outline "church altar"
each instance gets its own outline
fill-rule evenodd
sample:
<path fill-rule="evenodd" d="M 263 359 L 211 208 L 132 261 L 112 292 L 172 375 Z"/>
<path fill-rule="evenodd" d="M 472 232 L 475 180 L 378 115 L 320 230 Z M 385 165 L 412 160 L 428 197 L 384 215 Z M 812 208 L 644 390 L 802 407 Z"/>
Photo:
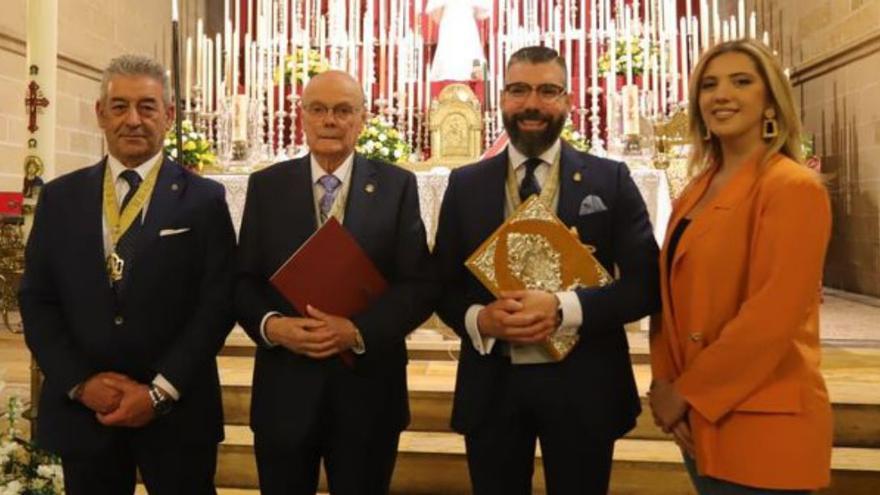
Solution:
<path fill-rule="evenodd" d="M 670 189 L 665 173 L 661 170 L 631 165 L 631 174 L 645 201 L 648 210 L 658 244 L 663 242 L 666 227 L 671 211 Z M 433 246 L 442 199 L 447 186 L 450 169 L 443 167 L 436 167 L 428 171 L 415 171 L 418 185 L 421 215 L 426 229 L 429 245 Z M 240 227 L 247 191 L 248 175 L 223 174 L 225 175 L 208 175 L 208 177 L 223 184 L 226 189 L 226 198 L 237 234 Z"/>

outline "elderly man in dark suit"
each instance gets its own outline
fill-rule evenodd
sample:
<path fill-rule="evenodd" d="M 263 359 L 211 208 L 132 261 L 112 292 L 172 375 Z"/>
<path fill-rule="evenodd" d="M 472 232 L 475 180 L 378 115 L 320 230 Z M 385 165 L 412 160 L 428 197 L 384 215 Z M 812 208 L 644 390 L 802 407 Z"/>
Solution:
<path fill-rule="evenodd" d="M 536 438 L 540 443 L 548 494 L 606 494 L 615 440 L 632 428 L 640 409 L 623 325 L 659 309 L 657 251 L 646 207 L 625 165 L 576 151 L 558 138 L 572 103 L 565 87 L 565 63 L 553 49 L 528 46 L 511 55 L 500 105 L 511 145 L 498 156 L 453 171 L 442 205 L 434 255 L 444 289 L 437 314 L 463 338 L 451 425 L 465 436 L 470 473 L 475 495 L 525 495 L 531 493 Z M 621 277 L 606 286 L 553 293 L 536 290 L 512 292 L 497 300 L 464 267 L 464 261 L 499 227 L 514 208 L 535 193 L 552 208 L 566 225 L 576 227 L 582 242 L 596 247 L 595 256 L 611 274 L 617 266 Z M 540 344 L 558 327 L 577 328 L 580 342 L 564 360 L 555 363 Z"/>
<path fill-rule="evenodd" d="M 262 494 L 315 494 L 322 457 L 327 473 L 331 494 L 387 494 L 396 456 L 399 434 L 410 422 L 407 397 L 405 336 L 429 316 L 433 306 L 426 233 L 420 217 L 415 174 L 393 165 L 365 158 L 353 152 L 365 120 L 364 97 L 358 83 L 343 71 L 328 71 L 313 78 L 303 91 L 303 126 L 310 153 L 299 159 L 279 163 L 250 176 L 240 240 L 236 309 L 241 324 L 258 345 L 254 376 L 251 418 Z M 301 315 L 268 283 L 271 276 L 331 215 L 339 219 L 389 283 L 389 288 L 368 309 L 349 318 L 324 313 L 321 308 L 311 308 Z M 353 366 L 347 366 L 338 356 L 342 352 L 354 354 Z"/>
<path fill-rule="evenodd" d="M 188 172 L 162 153 L 164 135 L 175 117 L 164 67 L 149 58 L 124 55 L 112 61 L 105 72 L 96 109 L 98 121 L 105 134 L 109 154 L 97 164 L 52 180 L 42 189 L 26 254 L 26 267 L 19 295 L 27 342 L 45 376 L 39 411 L 37 440 L 41 446 L 61 455 L 68 495 L 122 494 L 135 492 L 136 467 L 151 494 L 213 494 L 217 446 L 223 435 L 219 380 L 215 358 L 234 322 L 229 303 L 232 297 L 235 238 L 222 186 Z"/>

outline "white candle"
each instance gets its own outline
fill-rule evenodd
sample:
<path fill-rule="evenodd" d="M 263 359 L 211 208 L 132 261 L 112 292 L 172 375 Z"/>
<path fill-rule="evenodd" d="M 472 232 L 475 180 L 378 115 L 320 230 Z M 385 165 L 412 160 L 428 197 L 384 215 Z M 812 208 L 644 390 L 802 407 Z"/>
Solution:
<path fill-rule="evenodd" d="M 712 8 L 713 24 L 713 31 L 714 43 L 717 44 L 722 38 L 721 24 L 720 19 L 720 15 L 718 9 L 718 0 L 713 0 Z"/>
<path fill-rule="evenodd" d="M 699 53 L 701 53 L 707 49 L 709 45 L 709 23 L 708 21 L 709 17 L 707 0 L 700 0 L 700 25 L 699 23 L 700 31 L 700 46 Z"/>
<path fill-rule="evenodd" d="M 213 75 L 215 71 L 214 64 L 214 59 L 211 55 L 213 54 L 213 44 L 211 38 L 205 38 L 205 58 L 207 70 L 206 71 L 207 76 L 206 79 L 206 98 L 205 98 L 207 109 L 206 111 L 213 112 L 215 107 L 214 100 L 214 96 L 215 88 L 213 82 Z"/>
<path fill-rule="evenodd" d="M 660 37 L 660 64 L 659 68 L 660 78 L 659 90 L 660 96 L 660 107 L 659 111 L 660 115 L 664 116 L 666 115 L 667 101 L 668 75 L 667 68 L 668 46 L 665 37 Z"/>
<path fill-rule="evenodd" d="M 729 39 L 733 40 L 738 38 L 739 31 L 738 28 L 738 22 L 736 17 L 732 16 L 730 18 L 730 37 Z"/>
<path fill-rule="evenodd" d="M 746 38 L 746 26 L 745 7 L 744 0 L 739 0 L 738 5 L 738 21 L 736 25 L 739 27 L 738 34 L 736 37 L 741 38 Z"/>
<path fill-rule="evenodd" d="M 174 22 L 178 22 L 179 20 L 179 13 L 178 0 L 172 0 L 172 21 Z"/>
<path fill-rule="evenodd" d="M 680 101 L 687 99 L 688 89 L 688 67 L 687 28 L 687 24 L 685 18 L 681 18 L 679 27 L 680 33 L 680 45 L 681 67 L 681 98 L 676 100 Z"/>
<path fill-rule="evenodd" d="M 203 45 L 204 32 L 203 25 L 203 21 L 200 17 L 197 21 L 197 26 L 195 42 L 196 46 L 196 58 L 195 69 L 196 77 L 195 84 L 200 87 L 204 85 L 204 81 L 202 80 L 203 70 L 204 72 L 203 66 L 205 62 L 205 56 L 202 49 Z"/>
<path fill-rule="evenodd" d="M 633 84 L 633 53 L 632 48 L 631 13 L 629 6 L 626 6 L 624 10 L 624 20 L 625 26 L 624 35 L 624 39 L 626 58 L 626 84 L 628 86 Z"/>
<path fill-rule="evenodd" d="M 748 38 L 755 39 L 757 35 L 756 18 L 756 14 L 753 10 L 750 15 L 749 29 Z"/>
<path fill-rule="evenodd" d="M 185 64 L 184 68 L 185 72 L 185 110 L 187 114 L 191 111 L 191 74 L 193 70 L 192 61 L 192 38 L 188 36 L 186 40 L 185 57 Z"/>

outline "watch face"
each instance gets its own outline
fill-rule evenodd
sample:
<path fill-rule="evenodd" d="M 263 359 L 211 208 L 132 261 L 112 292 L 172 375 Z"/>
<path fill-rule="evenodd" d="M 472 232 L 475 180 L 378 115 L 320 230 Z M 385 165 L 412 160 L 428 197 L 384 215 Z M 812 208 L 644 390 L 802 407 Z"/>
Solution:
<path fill-rule="evenodd" d="M 153 406 L 157 415 L 162 415 L 166 414 L 170 412 L 172 408 L 172 404 L 170 400 L 166 398 L 159 401 Z"/>
<path fill-rule="evenodd" d="M 155 413 L 158 415 L 162 415 L 166 414 L 171 411 L 173 405 L 171 400 L 156 389 L 151 387 L 149 393 Z"/>

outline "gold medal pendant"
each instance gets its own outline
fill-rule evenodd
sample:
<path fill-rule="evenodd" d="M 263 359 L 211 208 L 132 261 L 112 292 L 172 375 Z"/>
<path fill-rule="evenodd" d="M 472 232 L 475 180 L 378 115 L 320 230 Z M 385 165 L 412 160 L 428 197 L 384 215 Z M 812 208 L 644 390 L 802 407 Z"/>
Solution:
<path fill-rule="evenodd" d="M 123 276 L 125 262 L 115 251 L 107 257 L 106 264 L 106 268 L 111 281 L 111 282 L 115 283 L 121 280 Z"/>

